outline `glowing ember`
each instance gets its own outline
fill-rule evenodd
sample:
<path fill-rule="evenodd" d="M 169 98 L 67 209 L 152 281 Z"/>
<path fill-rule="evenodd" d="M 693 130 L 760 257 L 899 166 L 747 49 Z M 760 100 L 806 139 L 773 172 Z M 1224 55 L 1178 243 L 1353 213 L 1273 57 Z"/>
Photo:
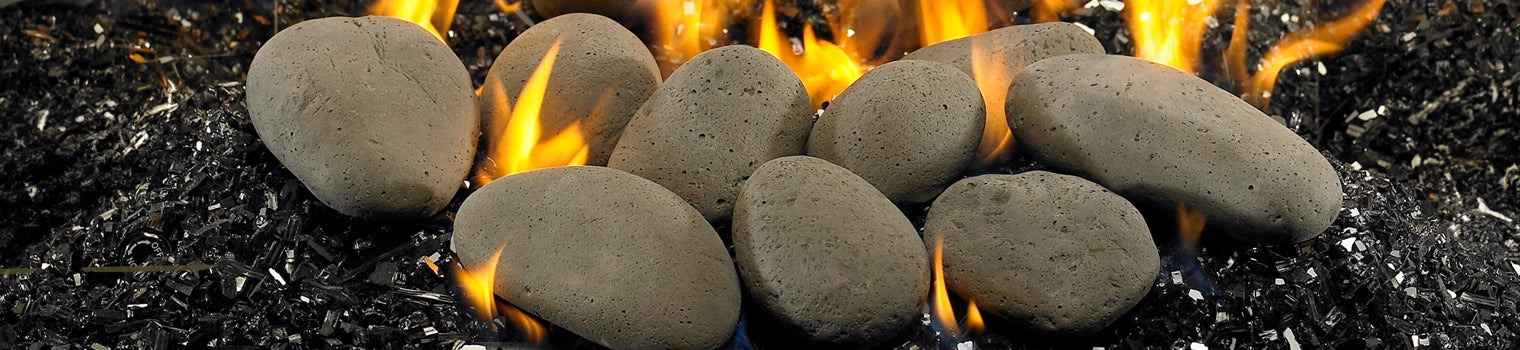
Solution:
<path fill-rule="evenodd" d="M 1182 203 L 1178 203 L 1178 218 L 1177 225 L 1181 241 L 1185 249 L 1193 249 L 1197 247 L 1197 243 L 1200 238 L 1206 222 L 1205 216 L 1201 213 L 1189 210 Z"/>
<path fill-rule="evenodd" d="M 446 33 L 451 25 L 454 13 L 458 4 L 458 0 L 379 0 L 368 9 L 365 14 L 396 17 L 420 25 L 442 41 L 447 41 L 442 33 Z"/>
<path fill-rule="evenodd" d="M 547 167 L 585 164 L 589 153 L 589 145 L 585 144 L 578 119 L 555 135 L 545 139 L 540 124 L 541 108 L 550 75 L 562 41 L 557 40 L 550 48 L 522 89 L 510 113 L 499 111 L 493 115 L 510 115 L 505 123 L 497 122 L 490 125 L 505 125 L 505 129 L 485 130 L 487 143 L 486 159 L 477 167 L 475 182 L 482 186 L 497 178 L 525 171 Z M 503 90 L 495 89 L 492 98 L 496 100 L 495 106 L 509 105 Z"/>
<path fill-rule="evenodd" d="M 940 325 L 941 337 L 959 337 L 960 333 L 955 316 L 948 297 L 948 292 L 944 281 L 942 251 L 942 237 L 936 236 L 932 254 L 932 264 L 933 284 L 930 298 L 931 302 L 930 308 L 932 321 Z"/>
<path fill-rule="evenodd" d="M 980 0 L 917 0 L 920 18 L 920 39 L 923 46 L 927 46 L 936 43 L 960 38 L 988 31 L 987 11 L 984 3 Z"/>
<path fill-rule="evenodd" d="M 477 271 L 473 273 L 468 270 L 457 259 L 451 265 L 454 278 L 456 282 L 461 288 L 467 300 L 479 318 L 489 322 L 494 318 L 495 302 L 493 289 L 496 269 L 502 251 L 499 247 L 488 260 L 476 267 Z"/>
<path fill-rule="evenodd" d="M 1258 65 L 1257 70 L 1243 88 L 1247 100 L 1261 109 L 1265 110 L 1279 72 L 1285 67 L 1301 60 L 1333 54 L 1342 51 L 1345 43 L 1356 36 L 1376 18 L 1386 0 L 1369 0 L 1360 4 L 1350 15 L 1321 26 L 1312 26 L 1289 33 L 1268 49 Z"/>
<path fill-rule="evenodd" d="M 1214 14 L 1218 0 L 1137 0 L 1126 2 L 1125 17 L 1131 30 L 1135 44 L 1135 56 L 1172 67 L 1190 73 L 1196 72 L 1196 63 L 1200 54 L 1201 40 L 1207 28 L 1206 19 Z"/>

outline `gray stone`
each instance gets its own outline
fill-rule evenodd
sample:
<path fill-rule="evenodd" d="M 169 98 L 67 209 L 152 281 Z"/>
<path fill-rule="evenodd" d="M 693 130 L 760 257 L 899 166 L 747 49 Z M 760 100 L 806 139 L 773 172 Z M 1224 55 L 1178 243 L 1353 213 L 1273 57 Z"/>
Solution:
<path fill-rule="evenodd" d="M 958 181 L 933 203 L 924 227 L 925 244 L 932 249 L 935 237 L 943 237 L 943 262 L 947 286 L 984 309 L 1032 332 L 1069 335 L 1093 333 L 1112 323 L 1144 297 L 1159 270 L 1158 252 L 1140 212 L 1126 200 L 1096 184 L 1077 177 L 1039 171 L 1014 175 L 982 175 Z"/>
<path fill-rule="evenodd" d="M 617 18 L 627 15 L 638 1 L 634 0 L 531 0 L 533 8 L 542 18 L 550 18 L 572 13 L 588 13 Z"/>
<path fill-rule="evenodd" d="M 943 63 L 909 60 L 889 63 L 876 68 L 861 77 L 839 95 L 817 121 L 808 143 L 807 153 L 842 166 L 864 178 L 896 204 L 928 203 L 947 186 L 961 177 L 970 163 L 982 134 L 984 107 L 975 83 L 970 77 Z"/>
<path fill-rule="evenodd" d="M 1339 213 L 1342 196 L 1339 178 L 1326 159 L 1305 140 L 1239 98 L 1192 75 L 1133 57 L 1097 55 L 1066 55 L 1040 61 L 1026 68 L 1013 82 L 1008 97 L 1009 122 L 1025 151 L 1050 166 L 1087 177 L 1130 199 L 1140 207 L 1171 211 L 1180 202 L 1205 214 L 1207 220 L 1206 232 L 1229 234 L 1243 241 L 1283 244 L 1307 240 L 1322 233 Z"/>
<path fill-rule="evenodd" d="M 913 225 L 888 199 L 863 179 L 838 166 L 817 158 L 794 156 L 774 159 L 758 168 L 742 189 L 735 209 L 732 232 L 737 265 L 748 294 L 756 301 L 758 311 L 780 331 L 774 336 L 788 339 L 775 341 L 829 348 L 870 348 L 906 333 L 917 325 L 929 285 L 928 259 Z"/>
<path fill-rule="evenodd" d="M 718 48 L 700 54 L 678 68 L 630 120 L 607 166 L 642 176 L 668 188 L 689 202 L 711 222 L 729 218 L 741 184 L 759 166 L 770 159 L 803 153 L 812 123 L 812 108 L 805 89 L 794 73 L 775 57 L 752 47 L 735 45 Z"/>
<path fill-rule="evenodd" d="M 549 79 L 539 119 L 544 139 L 561 132 L 576 121 L 589 148 L 587 165 L 605 165 L 627 122 L 660 84 L 659 70 L 651 53 L 635 35 L 614 21 L 598 15 L 575 13 L 552 18 L 530 27 L 503 49 L 488 72 L 480 94 L 481 125 L 488 143 L 495 142 L 504 131 L 519 94 L 551 46 L 557 41 L 562 41 Z"/>
<path fill-rule="evenodd" d="M 459 209 L 451 244 L 464 266 L 476 272 L 500 246 L 500 260 L 496 266 L 495 293 L 520 308 L 590 340 L 613 349 L 712 349 L 726 342 L 735 328 L 739 315 L 740 300 L 739 281 L 731 260 L 717 233 L 690 205 L 659 185 L 630 174 L 602 167 L 583 166 L 547 168 L 511 175 L 489 183 L 469 197 Z"/>
<path fill-rule="evenodd" d="M 976 79 L 986 106 L 986 122 L 977 154 L 987 164 L 999 163 L 1000 158 L 1009 153 L 1015 141 L 1010 135 L 1004 110 L 1008 87 L 1014 77 L 1028 65 L 1046 58 L 1075 53 L 1104 54 L 1104 47 L 1094 36 L 1072 23 L 1060 22 L 1010 26 L 963 38 L 943 42 L 919 49 L 905 56 L 904 60 L 928 60 L 949 64 Z"/>
<path fill-rule="evenodd" d="M 333 17 L 304 21 L 279 32 L 259 50 L 249 67 L 247 79 L 247 106 L 255 129 L 266 146 L 322 202 L 344 214 L 372 219 L 405 220 L 432 216 L 451 200 L 472 164 L 478 135 L 478 118 L 470 78 L 462 63 L 447 46 L 415 24 L 388 17 Z"/>

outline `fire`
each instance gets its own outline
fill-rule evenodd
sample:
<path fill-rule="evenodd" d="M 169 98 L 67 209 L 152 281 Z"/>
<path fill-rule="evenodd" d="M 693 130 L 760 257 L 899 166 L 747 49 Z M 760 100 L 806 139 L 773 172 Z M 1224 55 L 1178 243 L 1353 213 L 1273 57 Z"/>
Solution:
<path fill-rule="evenodd" d="M 1187 249 L 1192 249 L 1196 247 L 1206 222 L 1205 216 L 1201 213 L 1189 210 L 1182 203 L 1178 203 L 1178 221 L 1177 219 L 1178 230 L 1183 246 Z"/>
<path fill-rule="evenodd" d="M 935 245 L 932 252 L 932 270 L 933 278 L 931 295 L 932 303 L 930 307 L 932 320 L 942 326 L 941 333 L 958 336 L 959 332 L 955 315 L 950 303 L 943 275 L 942 248 L 942 237 L 935 236 Z"/>
<path fill-rule="evenodd" d="M 1030 16 L 1035 23 L 1042 23 L 1059 21 L 1060 17 L 1078 8 L 1079 4 L 1071 0 L 1036 0 L 1031 6 Z"/>
<path fill-rule="evenodd" d="M 468 302 L 480 319 L 489 321 L 493 319 L 495 307 L 493 286 L 494 286 L 496 267 L 503 249 L 499 247 L 488 260 L 478 266 L 479 271 L 472 273 L 467 269 L 456 258 L 451 267 L 456 283 L 460 286 Z"/>
<path fill-rule="evenodd" d="M 641 2 L 652 7 L 655 13 L 652 37 L 663 64 L 668 62 L 673 67 L 707 50 L 720 45 L 719 38 L 724 37 L 729 20 L 728 13 L 731 7 L 744 6 L 749 0 L 654 0 Z M 671 70 L 663 70 L 667 75 Z"/>
<path fill-rule="evenodd" d="M 989 26 L 985 4 L 980 0 L 917 0 L 920 17 L 920 40 L 923 46 L 927 46 L 944 41 L 956 39 L 987 31 Z"/>
<path fill-rule="evenodd" d="M 545 326 L 534 318 L 521 310 L 509 304 L 499 303 L 497 308 L 505 318 L 531 342 L 535 344 L 542 344 L 546 338 L 547 334 L 547 330 Z"/>
<path fill-rule="evenodd" d="M 968 301 L 966 322 L 965 323 L 966 329 L 972 332 L 979 333 L 985 331 L 985 324 L 978 308 L 974 302 Z"/>
<path fill-rule="evenodd" d="M 446 42 L 445 35 L 451 25 L 459 0 L 379 0 L 366 10 L 365 14 L 395 17 L 420 25 L 440 40 Z"/>
<path fill-rule="evenodd" d="M 758 48 L 775 56 L 795 72 L 804 84 L 815 107 L 820 107 L 823 102 L 830 100 L 863 74 L 863 70 L 860 64 L 837 44 L 817 39 L 811 25 L 804 25 L 800 49 L 786 40 L 777 25 L 773 1 L 765 0 L 757 30 L 756 44 Z"/>
<path fill-rule="evenodd" d="M 1206 19 L 1213 16 L 1218 0 L 1137 0 L 1126 3 L 1126 18 L 1135 42 L 1135 56 L 1173 67 L 1192 74 L 1197 71 L 1195 64 L 1200 54 L 1201 40 L 1207 28 Z"/>
<path fill-rule="evenodd" d="M 1010 83 L 1006 65 L 1001 56 L 989 54 L 1000 50 L 981 50 L 978 45 L 1001 45 L 1001 43 L 988 40 L 972 41 L 971 57 L 973 77 L 983 98 L 986 116 L 982 137 L 976 154 L 982 164 L 998 164 L 1010 152 L 1014 140 L 1006 119 L 1005 102 Z"/>
<path fill-rule="evenodd" d="M 1337 53 L 1344 49 L 1344 44 L 1355 37 L 1377 17 L 1386 0 L 1369 0 L 1359 5 L 1350 15 L 1321 26 L 1312 26 L 1287 34 L 1269 49 L 1265 53 L 1251 79 L 1243 83 L 1243 90 L 1247 100 L 1261 109 L 1265 110 L 1279 72 L 1285 67 L 1301 60 Z M 1237 16 L 1242 16 L 1238 11 Z"/>
<path fill-rule="evenodd" d="M 547 167 L 585 164 L 589 153 L 589 145 L 584 142 L 579 120 L 573 122 L 559 133 L 546 139 L 540 124 L 542 103 L 553 66 L 562 42 L 557 40 L 550 48 L 522 89 L 506 123 L 492 123 L 498 125 L 505 124 L 505 130 L 487 130 L 487 157 L 479 166 L 476 173 L 476 183 L 482 186 L 497 178 L 525 171 Z M 509 105 L 501 89 L 496 89 L 492 97 L 498 106 Z M 508 113 L 495 113 L 499 116 Z"/>

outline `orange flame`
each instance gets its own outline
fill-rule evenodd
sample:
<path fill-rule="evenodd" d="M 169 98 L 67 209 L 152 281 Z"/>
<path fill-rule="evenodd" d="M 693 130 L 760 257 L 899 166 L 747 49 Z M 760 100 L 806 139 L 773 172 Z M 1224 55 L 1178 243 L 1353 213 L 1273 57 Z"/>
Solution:
<path fill-rule="evenodd" d="M 1005 102 L 1010 82 L 1004 57 L 990 53 L 1001 50 L 986 50 L 976 47 L 982 45 L 1002 45 L 1002 43 L 989 40 L 972 41 L 971 60 L 972 76 L 982 95 L 985 107 L 985 120 L 983 134 L 976 154 L 982 164 L 998 164 L 1010 152 L 1014 140 L 1007 122 L 1005 111 Z"/>
<path fill-rule="evenodd" d="M 956 39 L 987 31 L 989 26 L 985 4 L 980 0 L 917 0 L 920 13 L 920 39 L 923 46 L 927 46 L 944 41 Z"/>
<path fill-rule="evenodd" d="M 985 324 L 978 308 L 974 302 L 968 301 L 966 322 L 966 327 L 970 332 L 980 333 L 985 330 Z"/>
<path fill-rule="evenodd" d="M 535 344 L 542 344 L 547 336 L 547 330 L 545 326 L 533 317 L 512 305 L 503 303 L 497 303 L 498 309 L 505 318 L 510 323 L 525 336 L 526 339 Z"/>
<path fill-rule="evenodd" d="M 731 7 L 742 6 L 749 0 L 645 0 L 641 5 L 652 6 L 655 13 L 652 39 L 664 75 L 668 75 L 678 65 L 707 50 L 721 45 L 720 38 L 724 38 L 729 20 L 728 12 Z"/>
<path fill-rule="evenodd" d="M 490 322 L 494 317 L 494 294 L 493 290 L 497 264 L 504 249 L 498 248 L 489 259 L 478 266 L 479 271 L 472 273 L 457 259 L 451 265 L 456 282 L 461 288 L 468 302 L 480 319 Z"/>
<path fill-rule="evenodd" d="M 379 0 L 366 10 L 365 14 L 395 17 L 420 25 L 440 40 L 446 42 L 445 36 L 441 33 L 446 33 L 450 28 L 459 0 Z"/>
<path fill-rule="evenodd" d="M 812 26 L 804 24 L 800 50 L 784 38 L 777 24 L 773 1 L 765 0 L 756 38 L 757 47 L 775 56 L 795 72 L 804 84 L 815 107 L 820 107 L 823 102 L 830 100 L 863 74 L 862 67 L 852 56 L 835 43 L 816 39 Z"/>
<path fill-rule="evenodd" d="M 1243 88 L 1247 100 L 1260 109 L 1265 110 L 1270 99 L 1270 93 L 1274 86 L 1279 72 L 1287 66 L 1302 60 L 1337 53 L 1344 49 L 1344 44 L 1356 36 L 1377 18 L 1386 0 L 1370 0 L 1361 4 L 1350 15 L 1321 26 L 1312 26 L 1287 34 L 1266 52 L 1258 65 L 1257 70 Z"/>
<path fill-rule="evenodd" d="M 1125 17 L 1131 30 L 1135 44 L 1135 56 L 1172 67 L 1190 73 L 1196 72 L 1196 63 L 1200 54 L 1201 40 L 1207 28 L 1205 20 L 1214 14 L 1218 0 L 1136 0 L 1126 2 Z"/>
<path fill-rule="evenodd" d="M 505 125 L 505 130 L 488 130 L 485 136 L 487 140 L 487 156 L 477 170 L 476 182 L 482 186 L 497 178 L 525 171 L 547 167 L 585 164 L 589 153 L 589 145 L 584 142 L 578 119 L 557 134 L 544 140 L 540 122 L 542 104 L 550 75 L 562 41 L 556 40 L 523 87 L 506 123 L 496 123 L 492 125 Z M 492 98 L 496 99 L 496 106 L 508 105 L 502 89 L 495 89 Z M 508 113 L 495 113 L 498 117 Z"/>
<path fill-rule="evenodd" d="M 942 332 L 958 336 L 960 334 L 957 326 L 955 314 L 948 297 L 948 293 L 944 279 L 942 257 L 942 237 L 936 236 L 932 256 L 933 288 L 932 292 L 931 317 L 943 327 Z"/>
<path fill-rule="evenodd" d="M 1031 6 L 1030 16 L 1035 23 L 1042 23 L 1059 21 L 1061 17 L 1078 8 L 1078 4 L 1071 0 L 1036 0 Z"/>
<path fill-rule="evenodd" d="M 1205 216 L 1201 213 L 1189 210 L 1182 203 L 1178 203 L 1178 218 L 1177 222 L 1178 230 L 1183 246 L 1188 249 L 1194 249 L 1197 245 L 1205 225 L 1206 220 Z"/>

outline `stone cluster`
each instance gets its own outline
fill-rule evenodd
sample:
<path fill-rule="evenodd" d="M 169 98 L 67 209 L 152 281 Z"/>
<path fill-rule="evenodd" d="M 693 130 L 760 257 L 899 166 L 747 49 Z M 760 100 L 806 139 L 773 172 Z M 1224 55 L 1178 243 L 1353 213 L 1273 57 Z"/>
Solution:
<path fill-rule="evenodd" d="M 889 344 L 919 322 L 930 285 L 929 251 L 941 241 L 947 287 L 1027 333 L 1063 335 L 1091 334 L 1107 326 L 1140 301 L 1159 272 L 1159 254 L 1148 227 L 1142 209 L 1171 209 L 1181 202 L 1208 215 L 1207 234 L 1266 244 L 1286 244 L 1314 238 L 1337 216 L 1341 195 L 1339 180 L 1326 159 L 1301 138 L 1235 96 L 1186 73 L 1129 57 L 1105 55 L 1091 35 L 1064 24 L 1013 27 L 927 47 L 866 73 L 816 118 L 801 80 L 776 57 L 746 45 L 716 48 L 690 59 L 662 83 L 651 54 L 625 29 L 603 16 L 569 13 L 531 27 L 498 56 L 476 103 L 463 68 L 445 46 L 416 26 L 385 18 L 333 18 L 303 22 L 280 33 L 256 55 L 248 76 L 248 109 L 262 140 L 323 202 L 344 213 L 374 219 L 407 220 L 432 215 L 451 199 L 469 169 L 480 128 L 492 129 L 551 45 L 560 45 L 559 62 L 544 107 L 547 128 L 582 122 L 593 166 L 547 168 L 501 177 L 468 196 L 458 211 L 452 245 L 463 265 L 480 270 L 497 252 L 495 293 L 524 310 L 607 347 L 712 349 L 726 343 L 744 311 L 759 341 L 783 347 L 862 348 Z M 964 177 L 988 138 L 1012 133 L 1021 151 L 1057 171 Z M 929 205 L 921 236 L 900 208 Z M 592 1 L 579 4 L 613 12 L 627 1 Z M 995 75 L 971 65 L 995 56 Z M 559 11 L 554 2 L 534 0 L 540 11 Z M 732 257 L 722 243 L 723 234 L 732 236 Z"/>

